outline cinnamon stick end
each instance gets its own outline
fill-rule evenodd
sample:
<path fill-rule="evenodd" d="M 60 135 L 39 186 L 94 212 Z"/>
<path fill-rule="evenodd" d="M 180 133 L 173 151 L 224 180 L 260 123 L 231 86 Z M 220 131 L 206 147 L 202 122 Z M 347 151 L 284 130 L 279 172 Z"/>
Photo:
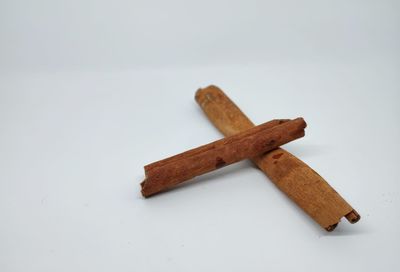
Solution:
<path fill-rule="evenodd" d="M 195 96 L 195 100 L 201 105 L 206 102 L 215 100 L 217 98 L 214 96 L 219 96 L 223 95 L 223 93 L 221 89 L 214 85 L 210 85 L 204 88 L 200 88 L 196 91 Z"/>
<path fill-rule="evenodd" d="M 338 223 L 331 225 L 325 228 L 326 231 L 331 232 L 338 226 Z"/>
<path fill-rule="evenodd" d="M 146 178 L 144 181 L 140 183 L 141 189 L 141 193 L 143 197 L 147 198 L 152 194 L 147 193 L 145 186 L 146 186 Z"/>
<path fill-rule="evenodd" d="M 345 215 L 346 219 L 352 224 L 356 223 L 360 220 L 361 216 L 354 210 L 351 211 L 351 212 Z"/>

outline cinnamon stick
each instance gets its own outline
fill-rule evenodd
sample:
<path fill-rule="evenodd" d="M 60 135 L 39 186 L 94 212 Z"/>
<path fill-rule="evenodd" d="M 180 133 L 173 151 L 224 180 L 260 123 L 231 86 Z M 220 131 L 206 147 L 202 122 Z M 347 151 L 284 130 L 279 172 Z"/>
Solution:
<path fill-rule="evenodd" d="M 234 135 L 196 148 L 154 163 L 144 166 L 146 179 L 141 183 L 143 196 L 148 197 L 152 195 L 168 189 L 180 183 L 200 175 L 239 161 L 244 159 L 253 157 L 276 148 L 279 146 L 304 136 L 305 121 L 301 118 L 291 120 L 274 120 L 252 128 Z"/>
<path fill-rule="evenodd" d="M 263 171 L 276 186 L 290 198 L 310 216 L 322 227 L 328 231 L 333 231 L 343 216 L 351 223 L 356 223 L 360 218 L 359 214 L 318 174 L 313 169 L 290 153 L 280 147 L 265 154 L 252 159 L 255 164 Z M 229 136 L 239 132 L 252 128 L 254 125 L 240 109 L 216 86 L 210 86 L 203 89 L 199 89 L 196 93 L 195 99 L 203 110 L 209 119 L 225 136 Z"/>

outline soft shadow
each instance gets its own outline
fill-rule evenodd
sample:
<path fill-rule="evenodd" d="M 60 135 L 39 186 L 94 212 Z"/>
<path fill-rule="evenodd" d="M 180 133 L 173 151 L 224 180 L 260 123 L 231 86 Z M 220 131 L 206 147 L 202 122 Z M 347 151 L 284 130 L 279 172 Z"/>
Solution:
<path fill-rule="evenodd" d="M 317 156 L 322 154 L 326 154 L 329 150 L 329 146 L 325 145 L 319 145 L 305 144 L 301 143 L 303 144 L 290 144 L 283 146 L 283 149 L 299 157 L 304 158 Z"/>

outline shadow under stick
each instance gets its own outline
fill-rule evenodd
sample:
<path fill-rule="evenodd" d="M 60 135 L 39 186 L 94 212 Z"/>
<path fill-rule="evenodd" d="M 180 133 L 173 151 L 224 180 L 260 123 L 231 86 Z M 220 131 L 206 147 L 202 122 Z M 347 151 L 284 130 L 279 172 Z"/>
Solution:
<path fill-rule="evenodd" d="M 337 225 L 343 216 L 351 223 L 356 223 L 360 218 L 359 214 L 315 171 L 299 159 L 283 149 L 279 148 L 260 156 L 251 159 L 270 179 L 278 188 L 288 196 L 320 225 L 328 231 L 332 231 Z M 226 136 L 230 136 L 253 127 L 254 125 L 245 115 L 226 95 L 222 90 L 215 86 L 210 86 L 203 89 L 199 89 L 196 93 L 195 99 L 213 124 Z"/>

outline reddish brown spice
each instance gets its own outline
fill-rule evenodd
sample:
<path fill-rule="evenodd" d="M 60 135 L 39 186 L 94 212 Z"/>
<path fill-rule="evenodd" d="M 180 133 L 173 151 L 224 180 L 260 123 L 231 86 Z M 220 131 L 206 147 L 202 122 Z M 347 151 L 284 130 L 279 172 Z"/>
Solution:
<path fill-rule="evenodd" d="M 234 135 L 199 147 L 154 163 L 144 166 L 146 179 L 141 183 L 143 196 L 147 197 L 168 189 L 180 183 L 200 175 L 247 158 L 251 158 L 263 153 L 271 150 L 291 141 L 304 136 L 305 121 L 301 118 L 291 120 L 274 120 L 252 128 Z"/>
<path fill-rule="evenodd" d="M 289 197 L 318 223 L 322 227 L 331 232 L 337 225 L 344 215 L 350 223 L 355 223 L 360 219 L 360 215 L 316 172 L 306 164 L 299 159 L 283 149 L 278 148 L 259 156 L 255 157 L 253 161 L 270 179 L 277 187 Z M 210 86 L 203 89 L 199 89 L 196 94 L 195 99 L 203 110 L 209 119 L 226 137 L 252 128 L 254 125 L 240 109 L 216 86 Z"/>

